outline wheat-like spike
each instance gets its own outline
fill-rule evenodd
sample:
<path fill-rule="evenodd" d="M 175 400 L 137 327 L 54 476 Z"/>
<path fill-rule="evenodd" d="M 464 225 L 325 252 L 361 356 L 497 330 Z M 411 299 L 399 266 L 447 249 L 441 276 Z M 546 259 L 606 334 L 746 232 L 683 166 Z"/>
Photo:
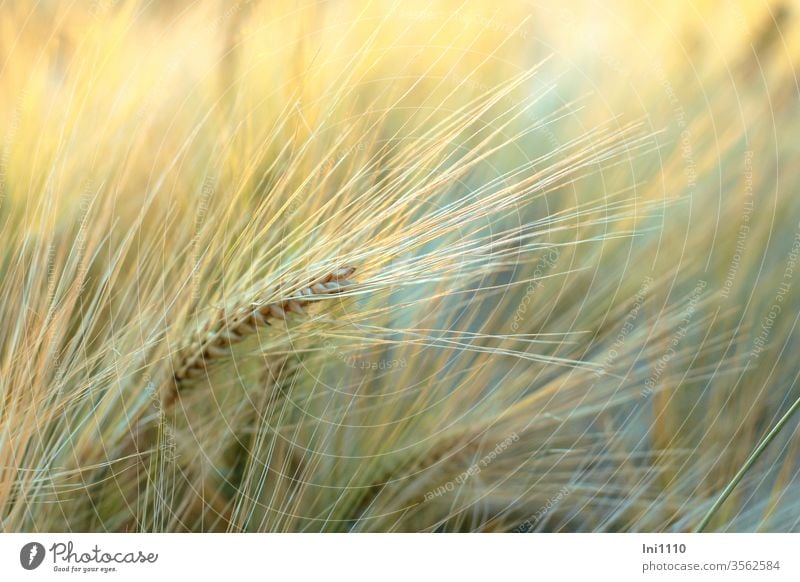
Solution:
<path fill-rule="evenodd" d="M 242 341 L 264 325 L 271 325 L 270 320 L 286 320 L 290 314 L 305 315 L 305 308 L 316 299 L 338 295 L 355 284 L 347 278 L 355 272 L 355 267 L 343 267 L 315 279 L 286 299 L 259 305 L 249 305 L 237 308 L 232 316 L 226 317 L 226 311 L 221 311 L 203 331 L 195 336 L 187 348 L 179 352 L 172 383 L 172 389 L 165 402 L 166 407 L 172 405 L 186 382 L 201 376 L 209 364 L 216 360 L 229 356 L 231 348 Z"/>

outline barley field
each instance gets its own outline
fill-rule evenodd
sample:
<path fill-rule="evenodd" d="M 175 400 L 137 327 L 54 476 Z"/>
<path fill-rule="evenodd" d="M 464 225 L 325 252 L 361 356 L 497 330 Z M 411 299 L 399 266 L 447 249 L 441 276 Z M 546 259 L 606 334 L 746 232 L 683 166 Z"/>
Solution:
<path fill-rule="evenodd" d="M 800 343 L 800 84 L 800 5 L 786 1 L 751 0 L 504 2 L 185 0 L 11 1 L 0 5 L 0 527 L 13 532 L 800 532 L 800 369 L 796 360 Z"/>

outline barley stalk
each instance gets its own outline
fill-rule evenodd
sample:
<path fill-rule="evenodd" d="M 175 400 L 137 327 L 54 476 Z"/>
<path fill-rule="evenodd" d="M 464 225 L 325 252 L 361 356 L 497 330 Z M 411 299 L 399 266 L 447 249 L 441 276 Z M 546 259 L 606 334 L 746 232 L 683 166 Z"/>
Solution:
<path fill-rule="evenodd" d="M 204 375 L 210 365 L 217 361 L 230 356 L 232 347 L 248 338 L 260 327 L 272 325 L 271 320 L 286 320 L 291 314 L 306 315 L 305 308 L 314 301 L 335 296 L 352 287 L 354 283 L 347 278 L 354 273 L 355 267 L 343 267 L 335 270 L 313 280 L 286 298 L 262 304 L 250 304 L 237 306 L 232 312 L 223 310 L 201 331 L 194 336 L 186 348 L 179 351 L 174 370 L 171 389 L 165 400 L 165 406 L 171 406 L 187 383 Z"/>

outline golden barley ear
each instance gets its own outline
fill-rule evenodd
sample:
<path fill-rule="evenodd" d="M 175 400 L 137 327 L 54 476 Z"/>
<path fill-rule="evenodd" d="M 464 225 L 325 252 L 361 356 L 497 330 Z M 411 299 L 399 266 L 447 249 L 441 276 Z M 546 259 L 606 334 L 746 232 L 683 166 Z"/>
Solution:
<path fill-rule="evenodd" d="M 254 334 L 258 328 L 272 325 L 271 321 L 276 320 L 286 321 L 291 314 L 306 315 L 305 308 L 316 301 L 333 297 L 351 289 L 355 283 L 348 278 L 355 272 L 355 267 L 347 266 L 322 275 L 300 285 L 279 285 L 275 290 L 288 289 L 297 289 L 282 299 L 261 304 L 257 303 L 240 304 L 229 310 L 222 310 L 179 351 L 173 367 L 174 372 L 170 389 L 164 400 L 164 407 L 171 407 L 189 382 L 204 375 L 210 366 L 218 361 L 231 355 L 232 347 Z"/>

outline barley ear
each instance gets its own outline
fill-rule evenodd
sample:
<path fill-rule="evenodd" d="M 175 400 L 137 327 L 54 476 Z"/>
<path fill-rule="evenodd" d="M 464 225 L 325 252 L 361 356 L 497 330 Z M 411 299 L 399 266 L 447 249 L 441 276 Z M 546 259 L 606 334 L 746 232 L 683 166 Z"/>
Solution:
<path fill-rule="evenodd" d="M 295 285 L 278 288 L 293 288 L 297 290 L 284 298 L 266 303 L 257 302 L 238 305 L 227 311 L 221 311 L 199 333 L 195 333 L 173 361 L 173 372 L 168 393 L 164 400 L 164 407 L 169 408 L 192 380 L 202 377 L 212 365 L 231 355 L 232 348 L 251 336 L 260 328 L 271 325 L 274 320 L 287 321 L 291 315 L 306 316 L 306 308 L 319 300 L 330 298 L 351 289 L 355 285 L 349 278 L 355 271 L 355 267 L 343 267 L 302 283 L 299 287 Z"/>

